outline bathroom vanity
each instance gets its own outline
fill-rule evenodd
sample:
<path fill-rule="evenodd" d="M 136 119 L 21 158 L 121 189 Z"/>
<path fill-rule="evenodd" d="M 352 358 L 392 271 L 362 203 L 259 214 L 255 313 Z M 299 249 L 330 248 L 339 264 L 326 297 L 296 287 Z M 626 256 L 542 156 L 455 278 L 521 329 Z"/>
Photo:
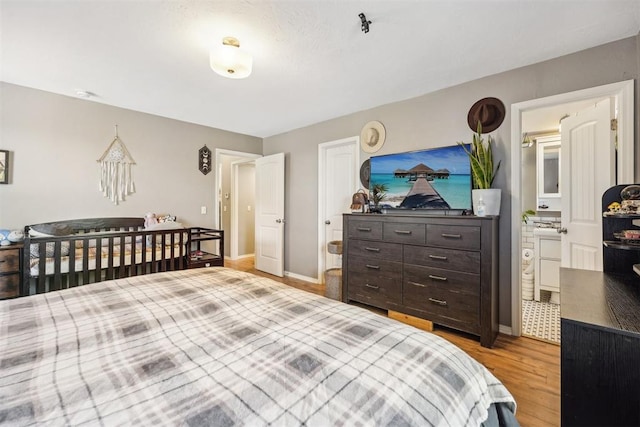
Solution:
<path fill-rule="evenodd" d="M 542 290 L 551 292 L 551 303 L 559 304 L 560 287 L 559 276 L 559 271 L 561 263 L 561 237 L 556 228 L 543 228 L 539 227 L 534 229 L 534 250 L 537 255 L 535 261 L 534 286 L 534 297 L 535 301 L 540 301 Z"/>

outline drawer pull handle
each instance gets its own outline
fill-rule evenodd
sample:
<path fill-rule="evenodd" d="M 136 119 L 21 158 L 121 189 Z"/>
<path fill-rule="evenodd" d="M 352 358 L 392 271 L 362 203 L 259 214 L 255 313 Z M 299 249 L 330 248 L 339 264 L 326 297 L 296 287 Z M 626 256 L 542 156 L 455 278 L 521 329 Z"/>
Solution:
<path fill-rule="evenodd" d="M 380 266 L 376 265 L 368 265 L 367 263 L 366 267 L 371 269 L 375 269 L 379 270 L 380 268 Z"/>
<path fill-rule="evenodd" d="M 433 255 L 429 255 L 429 258 L 440 260 L 447 260 L 447 256 Z"/>
<path fill-rule="evenodd" d="M 358 227 L 357 230 L 359 231 L 366 232 L 370 232 L 371 230 L 371 228 L 363 227 Z"/>
<path fill-rule="evenodd" d="M 375 252 L 380 252 L 380 249 L 379 248 L 365 247 L 365 250 Z"/>
<path fill-rule="evenodd" d="M 412 231 L 408 230 L 394 230 L 396 234 L 409 235 L 413 234 L 412 233 Z"/>
<path fill-rule="evenodd" d="M 453 238 L 460 239 L 462 236 L 459 234 L 442 233 L 441 236 L 447 238 Z"/>
<path fill-rule="evenodd" d="M 379 289 L 379 286 L 372 285 L 368 283 L 364 285 L 367 287 L 373 289 Z"/>
<path fill-rule="evenodd" d="M 428 298 L 429 301 L 435 304 L 437 304 L 443 306 L 447 306 L 447 302 L 443 300 L 439 300 L 434 298 Z"/>
<path fill-rule="evenodd" d="M 411 281 L 408 281 L 409 284 L 420 287 L 426 287 L 426 285 L 419 283 Z"/>
<path fill-rule="evenodd" d="M 429 275 L 428 277 L 435 280 L 443 281 L 447 281 L 448 279 L 445 277 L 433 275 Z"/>

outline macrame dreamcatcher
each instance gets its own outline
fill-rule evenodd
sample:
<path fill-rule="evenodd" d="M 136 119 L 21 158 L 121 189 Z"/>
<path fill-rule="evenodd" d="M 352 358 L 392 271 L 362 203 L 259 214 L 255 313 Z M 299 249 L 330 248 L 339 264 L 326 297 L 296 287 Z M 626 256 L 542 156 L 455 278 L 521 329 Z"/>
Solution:
<path fill-rule="evenodd" d="M 133 180 L 131 167 L 135 162 L 118 135 L 117 125 L 115 137 L 102 156 L 98 159 L 101 169 L 101 178 L 99 188 L 102 193 L 117 205 L 120 201 L 124 201 L 126 196 L 135 192 L 135 188 Z"/>

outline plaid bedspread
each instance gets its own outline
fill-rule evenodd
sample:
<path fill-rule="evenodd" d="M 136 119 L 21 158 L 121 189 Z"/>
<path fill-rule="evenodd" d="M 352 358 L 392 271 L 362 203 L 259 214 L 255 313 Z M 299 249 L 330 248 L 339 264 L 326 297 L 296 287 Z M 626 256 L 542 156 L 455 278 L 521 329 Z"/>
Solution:
<path fill-rule="evenodd" d="M 207 268 L 154 274 L 99 283 L 19 299 L 0 301 L 0 423 L 15 425 L 187 425 L 191 426 L 272 425 L 284 426 L 375 425 L 455 426 L 478 425 L 485 419 L 491 402 L 515 402 L 507 390 L 490 372 L 452 344 L 436 336 L 364 310 L 289 287 L 265 278 L 225 268 Z"/>

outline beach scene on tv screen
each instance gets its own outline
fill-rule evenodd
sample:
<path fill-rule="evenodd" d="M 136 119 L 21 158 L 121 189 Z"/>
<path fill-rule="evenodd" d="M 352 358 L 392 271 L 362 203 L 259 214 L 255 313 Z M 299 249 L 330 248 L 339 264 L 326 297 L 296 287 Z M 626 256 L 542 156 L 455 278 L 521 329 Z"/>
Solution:
<path fill-rule="evenodd" d="M 387 189 L 387 195 L 381 203 L 382 208 L 427 209 L 471 209 L 471 183 L 470 164 L 468 156 L 460 145 L 456 145 L 426 150 L 371 157 L 370 162 L 371 171 L 370 178 L 370 189 L 377 184 L 384 184 Z"/>

